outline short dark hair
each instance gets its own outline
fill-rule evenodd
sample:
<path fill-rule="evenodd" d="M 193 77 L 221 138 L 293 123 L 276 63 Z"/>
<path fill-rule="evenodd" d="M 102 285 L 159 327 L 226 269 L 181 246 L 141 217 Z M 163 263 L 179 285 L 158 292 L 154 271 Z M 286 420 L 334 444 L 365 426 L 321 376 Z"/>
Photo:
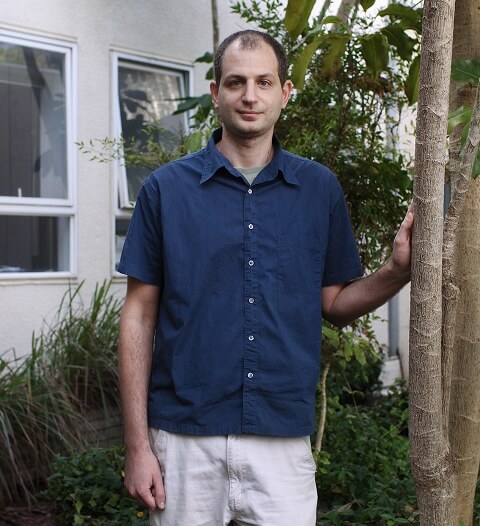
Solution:
<path fill-rule="evenodd" d="M 223 40 L 216 52 L 214 58 L 214 70 L 216 83 L 219 83 L 222 75 L 222 65 L 225 52 L 228 47 L 235 41 L 240 40 L 240 49 L 257 49 L 262 41 L 272 48 L 277 58 L 278 73 L 282 86 L 287 79 L 287 74 L 288 64 L 286 54 L 283 48 L 279 42 L 267 33 L 255 30 L 245 30 L 234 33 Z"/>

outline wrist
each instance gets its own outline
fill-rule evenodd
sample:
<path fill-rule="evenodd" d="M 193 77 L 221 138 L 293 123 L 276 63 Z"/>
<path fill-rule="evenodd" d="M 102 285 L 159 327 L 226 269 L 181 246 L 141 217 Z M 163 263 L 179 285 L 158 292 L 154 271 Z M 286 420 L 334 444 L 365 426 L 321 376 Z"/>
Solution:
<path fill-rule="evenodd" d="M 384 268 L 387 273 L 389 281 L 396 284 L 399 290 L 405 285 L 410 282 L 411 276 L 411 272 L 410 265 L 406 267 L 395 262 L 394 257 L 390 257 L 385 264 Z"/>

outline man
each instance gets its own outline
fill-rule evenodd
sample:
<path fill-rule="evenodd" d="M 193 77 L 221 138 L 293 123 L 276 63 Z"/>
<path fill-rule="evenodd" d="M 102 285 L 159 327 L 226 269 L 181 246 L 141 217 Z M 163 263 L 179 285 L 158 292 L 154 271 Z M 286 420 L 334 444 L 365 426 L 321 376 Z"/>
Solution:
<path fill-rule="evenodd" d="M 258 31 L 241 31 L 224 40 L 215 57 L 215 81 L 211 83 L 211 95 L 222 122 L 205 149 L 158 169 L 148 178 L 139 195 L 118 270 L 130 276 L 120 326 L 119 367 L 127 457 L 125 483 L 128 491 L 151 509 L 151 524 L 166 526 L 227 525 L 314 526 L 316 511 L 315 467 L 308 437 L 314 430 L 315 391 L 320 365 L 321 317 L 342 326 L 382 304 L 409 281 L 412 213 L 408 213 L 395 239 L 392 258 L 373 275 L 363 278 L 343 195 L 335 176 L 326 167 L 283 151 L 273 134 L 274 126 L 292 93 L 284 51 L 274 39 Z"/>

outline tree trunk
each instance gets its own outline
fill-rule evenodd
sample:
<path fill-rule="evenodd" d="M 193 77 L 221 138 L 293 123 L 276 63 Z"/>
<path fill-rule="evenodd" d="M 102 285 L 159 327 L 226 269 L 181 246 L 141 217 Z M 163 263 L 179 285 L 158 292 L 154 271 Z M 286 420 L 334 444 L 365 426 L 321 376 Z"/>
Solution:
<path fill-rule="evenodd" d="M 460 291 L 456 321 L 450 411 L 449 430 L 451 449 L 459 463 L 456 500 L 457 524 L 462 520 L 465 526 L 471 526 L 473 522 L 473 507 L 480 460 L 480 283 L 478 275 L 480 269 L 479 264 L 480 243 L 478 235 L 480 231 L 480 180 L 478 179 L 470 185 L 457 235 L 456 266 L 457 281 Z M 480 62 L 480 40 L 478 36 L 480 25 L 480 12 L 478 0 L 457 0 L 455 10 L 455 25 L 453 45 L 453 59 L 474 59 Z M 475 97 L 475 88 L 452 83 L 450 95 L 450 112 L 463 105 L 472 105 Z M 461 129 L 451 141 L 454 148 L 451 158 L 458 157 Z"/>
<path fill-rule="evenodd" d="M 356 8 L 358 4 L 358 0 L 341 0 L 341 2 L 336 15 L 339 18 L 347 25 L 351 14 L 355 7 Z"/>
<path fill-rule="evenodd" d="M 218 17 L 217 0 L 211 0 L 212 25 L 213 37 L 213 54 L 217 51 L 219 44 L 219 30 Z"/>
<path fill-rule="evenodd" d="M 455 488 L 454 461 L 449 449 L 448 437 L 444 426 L 442 392 L 442 386 L 450 380 L 442 377 L 442 263 L 443 227 L 443 192 L 446 154 L 445 150 L 454 12 L 454 0 L 425 0 L 424 11 L 416 142 L 414 191 L 415 223 L 412 244 L 412 282 L 410 328 L 410 370 L 409 377 L 410 419 L 409 426 L 412 475 L 415 483 L 422 526 L 453 526 L 455 521 L 454 504 Z"/>
<path fill-rule="evenodd" d="M 473 522 L 473 506 L 480 459 L 479 439 L 480 435 L 480 303 L 479 263 L 480 243 L 479 235 L 480 229 L 480 180 L 476 179 L 472 184 L 469 191 L 458 233 L 457 263 L 458 275 L 461 280 L 455 333 L 453 373 L 452 378 L 452 395 L 450 407 L 450 441 L 453 453 L 459 462 L 459 471 L 457 477 L 457 524 L 462 519 L 465 526 L 471 526 Z"/>

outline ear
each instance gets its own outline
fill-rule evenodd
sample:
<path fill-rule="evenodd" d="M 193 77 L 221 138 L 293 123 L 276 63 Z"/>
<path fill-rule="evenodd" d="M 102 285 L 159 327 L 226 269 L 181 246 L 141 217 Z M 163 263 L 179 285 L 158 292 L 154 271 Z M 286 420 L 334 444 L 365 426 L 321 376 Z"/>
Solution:
<path fill-rule="evenodd" d="M 215 80 L 210 83 L 210 91 L 214 107 L 217 108 L 218 108 L 218 86 Z"/>
<path fill-rule="evenodd" d="M 293 82 L 292 84 L 291 80 L 287 80 L 284 84 L 282 88 L 282 110 L 286 107 L 291 96 L 292 91 L 293 87 Z"/>

